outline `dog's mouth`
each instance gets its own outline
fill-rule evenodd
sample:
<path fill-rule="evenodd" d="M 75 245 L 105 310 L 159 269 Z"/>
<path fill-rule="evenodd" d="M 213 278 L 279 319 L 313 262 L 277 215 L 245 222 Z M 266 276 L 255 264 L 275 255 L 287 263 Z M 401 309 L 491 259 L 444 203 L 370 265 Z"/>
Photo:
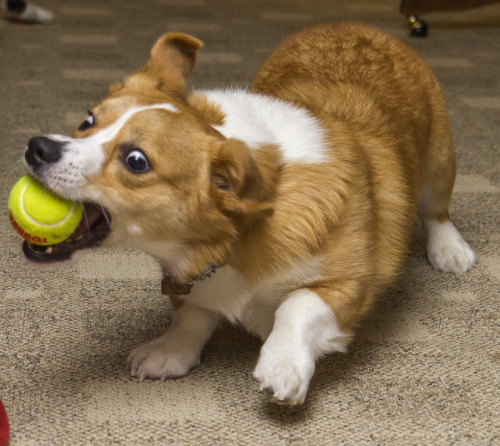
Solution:
<path fill-rule="evenodd" d="M 33 262 L 41 264 L 47 264 L 69 260 L 75 251 L 82 249 L 94 247 L 100 244 L 111 230 L 109 214 L 102 208 L 90 203 L 84 203 L 84 215 L 80 224 L 71 236 L 65 241 L 59 244 L 43 246 L 33 244 L 26 241 L 23 244 L 23 252 L 27 259 Z"/>

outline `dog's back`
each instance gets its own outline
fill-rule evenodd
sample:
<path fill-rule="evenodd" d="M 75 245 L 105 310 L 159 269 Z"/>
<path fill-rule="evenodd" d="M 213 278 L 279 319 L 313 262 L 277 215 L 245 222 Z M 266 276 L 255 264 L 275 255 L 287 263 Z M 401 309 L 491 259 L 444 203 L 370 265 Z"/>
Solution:
<path fill-rule="evenodd" d="M 250 90 L 294 103 L 311 111 L 330 132 L 333 154 L 351 164 L 353 153 L 358 155 L 355 175 L 359 178 L 365 176 L 372 194 L 369 198 L 370 213 L 376 214 L 374 235 L 377 239 L 372 255 L 380 258 L 376 263 L 381 273 L 375 278 L 382 283 L 390 281 L 399 268 L 407 248 L 412 224 L 417 210 L 422 219 L 446 220 L 449 216 L 447 210 L 455 176 L 455 162 L 452 140 L 444 102 L 438 83 L 427 65 L 414 51 L 392 36 L 378 29 L 356 23 L 334 23 L 309 28 L 294 34 L 280 45 L 262 66 L 252 82 Z"/>

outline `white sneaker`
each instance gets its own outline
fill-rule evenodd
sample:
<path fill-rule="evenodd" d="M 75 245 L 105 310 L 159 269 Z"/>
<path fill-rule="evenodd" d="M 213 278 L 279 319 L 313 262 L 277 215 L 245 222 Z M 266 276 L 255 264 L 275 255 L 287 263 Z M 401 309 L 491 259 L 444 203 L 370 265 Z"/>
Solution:
<path fill-rule="evenodd" d="M 1 6 L 5 13 L 5 15 L 8 19 L 20 21 L 26 23 L 49 24 L 53 22 L 55 18 L 54 14 L 52 12 L 28 2 L 26 2 L 26 8 L 21 12 L 9 11 L 4 1 Z"/>

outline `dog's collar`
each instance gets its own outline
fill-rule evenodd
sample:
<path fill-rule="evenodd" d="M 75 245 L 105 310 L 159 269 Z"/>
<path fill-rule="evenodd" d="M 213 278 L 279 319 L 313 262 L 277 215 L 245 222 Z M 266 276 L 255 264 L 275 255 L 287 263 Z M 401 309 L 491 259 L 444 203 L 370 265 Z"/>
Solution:
<path fill-rule="evenodd" d="M 162 294 L 167 295 L 186 295 L 190 293 L 194 285 L 210 277 L 217 272 L 217 270 L 224 266 L 227 262 L 227 261 L 220 265 L 212 264 L 205 272 L 199 275 L 194 277 L 189 281 L 185 283 L 181 283 L 174 278 L 168 270 L 164 268 L 164 276 L 162 280 L 161 286 Z"/>

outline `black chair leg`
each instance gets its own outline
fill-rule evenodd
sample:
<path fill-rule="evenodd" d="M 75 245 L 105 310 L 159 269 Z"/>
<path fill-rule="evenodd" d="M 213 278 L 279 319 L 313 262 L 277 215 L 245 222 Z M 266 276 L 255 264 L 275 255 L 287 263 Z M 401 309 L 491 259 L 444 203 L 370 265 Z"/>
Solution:
<path fill-rule="evenodd" d="M 423 21 L 419 19 L 417 15 L 410 15 L 406 18 L 408 18 L 408 24 L 410 32 L 410 36 L 415 37 L 426 37 L 428 32 L 428 28 L 427 24 Z"/>

